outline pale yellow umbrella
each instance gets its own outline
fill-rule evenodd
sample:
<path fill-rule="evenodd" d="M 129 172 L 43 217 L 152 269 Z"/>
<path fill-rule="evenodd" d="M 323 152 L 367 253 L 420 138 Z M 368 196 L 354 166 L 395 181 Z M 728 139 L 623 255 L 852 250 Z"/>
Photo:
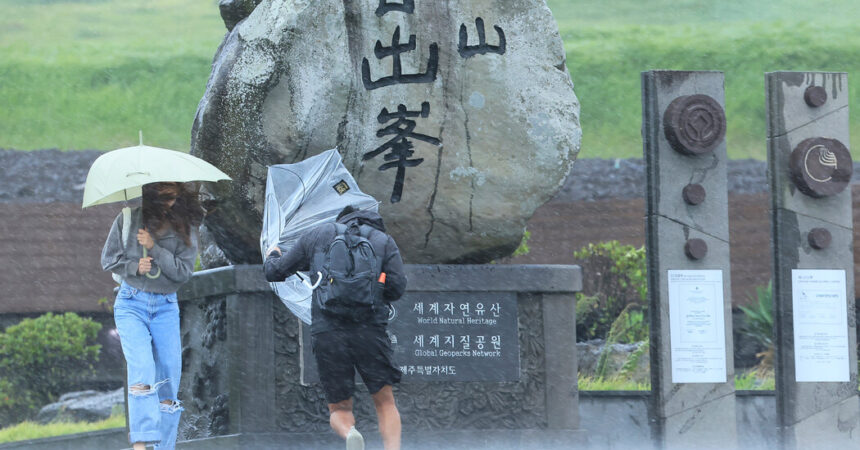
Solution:
<path fill-rule="evenodd" d="M 102 204 L 130 200 L 141 196 L 143 184 L 159 182 L 182 182 L 231 180 L 229 176 L 211 164 L 201 159 L 182 152 L 143 145 L 141 132 L 140 145 L 115 150 L 105 153 L 95 160 L 88 173 L 84 190 L 82 208 Z"/>
<path fill-rule="evenodd" d="M 110 151 L 97 158 L 92 165 L 88 173 L 84 190 L 82 208 L 102 204 L 129 200 L 142 196 L 142 185 L 159 182 L 181 182 L 230 180 L 231 178 L 213 165 L 197 157 L 177 151 L 142 145 L 142 131 L 140 137 L 140 145 Z M 160 269 L 156 275 L 146 275 L 153 279 L 160 275 Z M 146 248 L 143 248 L 143 258 L 147 256 Z"/>
<path fill-rule="evenodd" d="M 113 150 L 98 157 L 90 168 L 84 188 L 84 200 L 81 208 L 133 199 L 142 196 L 141 188 L 145 184 L 166 181 L 186 182 L 193 181 L 209 181 L 230 180 L 229 176 L 208 162 L 189 154 L 143 144 L 143 133 L 140 134 L 140 145 Z"/>

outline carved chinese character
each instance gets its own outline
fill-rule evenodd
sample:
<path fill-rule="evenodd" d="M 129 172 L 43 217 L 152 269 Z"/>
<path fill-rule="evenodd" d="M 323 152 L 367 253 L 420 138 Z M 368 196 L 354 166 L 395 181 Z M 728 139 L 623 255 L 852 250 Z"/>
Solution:
<path fill-rule="evenodd" d="M 402 104 L 398 105 L 397 112 L 389 113 L 387 108 L 383 108 L 378 117 L 379 123 L 384 124 L 395 119 L 396 122 L 377 131 L 377 137 L 394 135 L 394 137 L 375 149 L 363 155 L 362 160 L 369 160 L 386 151 L 391 151 L 384 156 L 384 161 L 390 161 L 379 166 L 380 171 L 396 168 L 397 170 L 393 191 L 390 199 L 392 204 L 400 201 L 404 184 L 406 167 L 414 167 L 423 162 L 424 158 L 410 159 L 414 153 L 413 145 L 409 139 L 417 139 L 435 145 L 441 145 L 441 141 L 437 138 L 413 132 L 417 123 L 413 120 L 409 120 L 410 117 L 420 117 L 425 118 L 429 116 L 429 102 L 423 102 L 420 111 L 410 111 Z"/>
<path fill-rule="evenodd" d="M 435 80 L 438 66 L 438 46 L 435 42 L 429 46 L 430 54 L 427 65 L 427 69 L 424 73 L 408 74 L 402 74 L 401 59 L 401 54 L 415 50 L 416 46 L 416 38 L 414 34 L 410 36 L 407 43 L 400 43 L 400 26 L 395 29 L 390 47 L 383 47 L 380 41 L 376 42 L 374 52 L 377 60 L 389 56 L 393 57 L 392 75 L 375 80 L 371 79 L 369 62 L 367 58 L 363 58 L 362 65 L 362 80 L 367 91 L 399 83 L 431 83 Z"/>
<path fill-rule="evenodd" d="M 379 0 L 379 5 L 376 10 L 375 14 L 380 17 L 389 12 L 394 11 L 400 11 L 411 15 L 414 11 L 414 0 L 404 0 L 400 3 L 392 2 L 387 1 L 389 0 Z"/>
<path fill-rule="evenodd" d="M 506 41 L 503 29 L 495 25 L 494 26 L 499 38 L 499 45 L 495 46 L 487 44 L 483 19 L 479 17 L 475 21 L 478 34 L 478 45 L 467 46 L 468 40 L 468 34 L 465 24 L 461 24 L 459 32 L 459 40 L 458 51 L 462 58 L 468 58 L 480 54 L 493 53 L 504 54 L 506 50 Z"/>

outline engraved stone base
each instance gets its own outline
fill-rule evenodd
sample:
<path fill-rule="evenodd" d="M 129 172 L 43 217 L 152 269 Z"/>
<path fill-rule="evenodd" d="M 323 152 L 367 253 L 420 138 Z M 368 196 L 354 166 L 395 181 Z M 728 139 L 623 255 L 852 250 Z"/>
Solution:
<path fill-rule="evenodd" d="M 436 442 L 436 448 L 451 448 L 442 441 L 431 439 L 435 434 L 470 437 L 465 448 L 500 447 L 509 442 L 524 448 L 542 448 L 546 436 L 560 436 L 558 441 L 566 445 L 579 427 L 575 330 L 575 292 L 581 289 L 581 272 L 578 266 L 483 265 L 479 266 L 406 265 L 409 285 L 404 303 L 417 294 L 443 296 L 456 292 L 515 294 L 516 322 L 501 347 L 518 338 L 518 377 L 505 382 L 407 379 L 394 388 L 405 431 L 426 433 L 417 443 Z M 302 385 L 300 364 L 302 348 L 297 320 L 271 292 L 260 266 L 234 266 L 198 272 L 179 293 L 183 334 L 184 367 L 181 390 L 187 400 L 179 439 L 203 439 L 230 434 L 223 448 L 273 448 L 253 443 L 269 434 L 284 437 L 309 433 L 330 438 L 327 408 L 320 384 Z M 373 403 L 363 387 L 355 393 L 356 428 L 378 435 Z M 485 345 L 492 346 L 489 332 L 464 332 L 460 334 L 489 337 Z M 427 303 L 426 317 L 433 317 Z M 310 448 L 300 444 L 289 448 Z"/>

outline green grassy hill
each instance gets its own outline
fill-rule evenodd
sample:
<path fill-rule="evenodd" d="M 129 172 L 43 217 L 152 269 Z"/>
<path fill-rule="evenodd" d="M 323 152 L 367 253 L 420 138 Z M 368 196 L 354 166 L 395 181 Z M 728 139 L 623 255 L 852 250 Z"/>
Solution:
<path fill-rule="evenodd" d="M 0 116 L 0 147 L 22 149 L 56 148 L 65 149 L 108 149 L 137 144 L 138 129 L 143 129 L 145 142 L 169 148 L 188 149 L 190 144 L 190 131 L 197 105 L 205 89 L 213 56 L 226 30 L 220 18 L 217 0 L 0 0 Z"/>
<path fill-rule="evenodd" d="M 143 129 L 147 143 L 178 149 L 188 148 L 194 113 L 208 77 L 212 57 L 226 30 L 218 15 L 218 0 L 0 0 L 0 148 L 111 149 L 136 143 L 138 129 Z M 857 111 L 860 80 L 860 2 L 849 0 L 814 2 L 799 0 L 760 1 L 755 7 L 742 0 L 548 0 L 564 38 L 568 65 L 582 104 L 583 148 L 581 157 L 641 157 L 640 125 L 641 121 L 640 72 L 648 69 L 717 70 L 725 71 L 729 155 L 734 158 L 765 158 L 764 72 L 778 70 L 848 71 L 853 105 Z M 860 137 L 860 114 L 852 115 L 852 135 Z"/>
<path fill-rule="evenodd" d="M 642 147 L 640 134 L 641 116 L 640 72 L 653 69 L 692 70 L 722 70 L 725 74 L 728 155 L 732 158 L 766 159 L 764 72 L 786 70 L 848 71 L 852 107 L 851 130 L 855 139 L 860 137 L 860 25 L 860 3 L 855 0 L 814 1 L 802 0 L 781 0 L 750 2 L 742 0 L 723 0 L 719 2 L 697 0 L 547 0 L 559 24 L 567 55 L 567 61 L 582 108 L 583 143 L 581 157 L 642 157 Z"/>

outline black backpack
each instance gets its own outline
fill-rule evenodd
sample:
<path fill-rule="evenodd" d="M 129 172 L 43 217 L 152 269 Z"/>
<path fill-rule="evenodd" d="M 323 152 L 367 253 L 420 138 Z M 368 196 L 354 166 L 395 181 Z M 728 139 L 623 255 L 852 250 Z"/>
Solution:
<path fill-rule="evenodd" d="M 374 228 L 366 225 L 359 225 L 356 220 L 348 224 L 335 224 L 335 237 L 326 249 L 323 259 L 322 282 L 319 286 L 317 300 L 322 312 L 331 316 L 358 322 L 370 320 L 373 316 L 375 310 L 381 303 L 383 284 L 378 281 L 381 271 L 376 253 L 368 237 Z"/>

